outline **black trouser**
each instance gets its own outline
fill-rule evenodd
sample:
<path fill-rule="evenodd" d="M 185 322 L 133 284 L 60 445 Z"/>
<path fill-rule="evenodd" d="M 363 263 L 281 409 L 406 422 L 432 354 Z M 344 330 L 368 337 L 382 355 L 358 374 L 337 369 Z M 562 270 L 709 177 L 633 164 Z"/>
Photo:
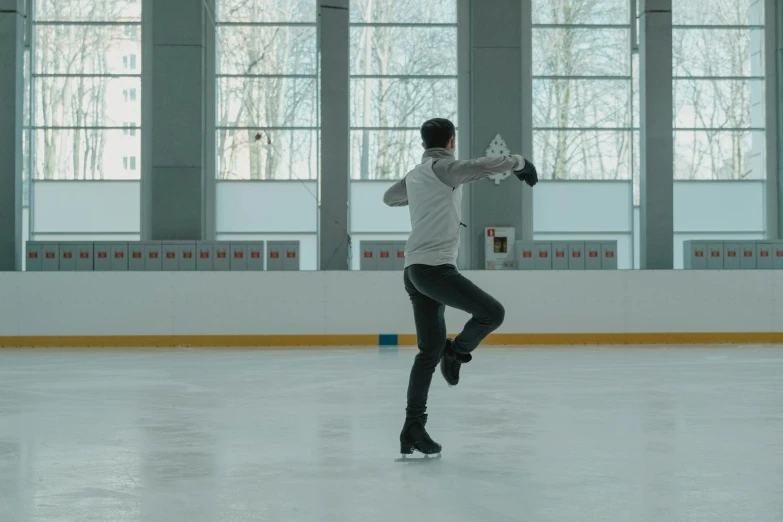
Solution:
<path fill-rule="evenodd" d="M 419 350 L 411 371 L 407 399 L 407 418 L 415 418 L 424 414 L 432 376 L 439 362 L 446 343 L 447 333 L 444 316 L 446 305 L 464 311 L 472 315 L 462 331 L 454 340 L 454 350 L 459 353 L 469 353 L 476 349 L 481 341 L 502 324 L 505 313 L 504 307 L 496 300 L 459 273 L 453 265 L 430 266 L 424 265 L 413 265 L 406 268 L 404 274 L 405 287 L 412 301 Z"/>

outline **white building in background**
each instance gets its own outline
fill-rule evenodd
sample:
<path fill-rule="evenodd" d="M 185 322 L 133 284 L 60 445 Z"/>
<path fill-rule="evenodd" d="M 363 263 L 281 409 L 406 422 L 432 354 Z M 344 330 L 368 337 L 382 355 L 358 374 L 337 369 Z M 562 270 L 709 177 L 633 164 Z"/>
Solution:
<path fill-rule="evenodd" d="M 81 179 L 139 179 L 141 168 L 141 91 L 142 53 L 141 28 L 138 16 L 119 17 L 111 22 L 129 21 L 127 25 L 80 24 L 77 5 L 65 20 L 49 20 L 46 12 L 36 16 L 33 63 L 32 92 L 32 115 L 34 150 L 34 178 L 58 180 Z M 58 21 L 71 22 L 62 25 Z"/>

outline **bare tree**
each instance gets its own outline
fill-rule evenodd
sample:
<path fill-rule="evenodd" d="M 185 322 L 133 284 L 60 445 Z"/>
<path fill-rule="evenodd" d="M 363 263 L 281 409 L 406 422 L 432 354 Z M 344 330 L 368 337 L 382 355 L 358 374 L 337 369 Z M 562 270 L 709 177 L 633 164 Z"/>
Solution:
<path fill-rule="evenodd" d="M 626 0 L 535 0 L 534 5 L 534 22 L 549 26 L 534 29 L 534 75 L 546 77 L 534 81 L 534 127 L 541 129 L 534 134 L 534 157 L 542 166 L 542 174 L 557 179 L 623 179 L 631 176 L 631 110 L 628 29 L 608 27 L 590 28 L 588 24 L 618 24 L 628 19 L 622 15 Z M 601 76 L 624 77 L 629 79 L 606 79 Z"/>
<path fill-rule="evenodd" d="M 543 129 L 536 132 L 534 153 L 544 172 L 555 178 L 621 179 L 630 177 L 635 160 L 631 151 L 632 133 L 623 129 L 631 126 L 631 107 L 638 105 L 637 92 L 629 100 L 630 82 L 611 80 L 581 80 L 568 77 L 625 76 L 630 74 L 628 30 L 603 27 L 589 28 L 585 24 L 615 24 L 628 19 L 622 12 L 627 4 L 626 0 L 534 0 L 534 19 L 535 23 L 573 26 L 564 28 L 541 27 L 534 30 L 534 74 L 556 78 L 536 80 L 534 88 L 534 126 Z M 753 63 L 761 76 L 760 29 L 704 29 L 705 24 L 737 26 L 761 22 L 762 3 L 749 0 L 683 0 L 674 3 L 674 24 L 700 26 L 692 29 L 675 28 L 673 45 L 674 75 L 684 77 L 674 82 L 674 109 L 675 127 L 698 130 L 676 132 L 676 177 L 682 179 L 739 179 L 760 174 L 750 166 L 748 157 L 760 157 L 763 142 L 759 135 L 742 129 L 763 126 L 763 122 L 750 122 L 751 106 L 762 103 L 760 82 L 719 77 L 748 77 Z M 571 130 L 592 127 L 608 130 Z"/>
<path fill-rule="evenodd" d="M 107 74 L 117 72 L 122 61 L 124 50 L 133 49 L 133 63 L 136 67 L 141 46 L 135 31 L 128 31 L 121 26 L 99 25 L 36 25 L 35 87 L 36 101 L 34 124 L 39 127 L 35 177 L 46 179 L 104 179 L 108 170 L 118 169 L 123 144 L 119 144 L 106 156 L 107 132 L 99 129 L 118 125 L 123 113 L 138 113 L 138 107 L 123 107 L 112 104 L 108 94 L 112 84 Z M 108 22 L 127 21 L 135 27 L 140 15 L 128 2 L 120 1 L 94 2 L 86 0 L 63 2 L 56 0 L 38 0 L 37 5 L 37 21 L 54 22 Z"/>
<path fill-rule="evenodd" d="M 225 75 L 219 79 L 218 110 L 218 149 L 220 177 L 268 179 L 311 178 L 316 175 L 317 136 L 314 131 L 286 131 L 289 127 L 309 128 L 317 126 L 316 40 L 314 27 L 274 25 L 280 22 L 314 22 L 314 3 L 302 0 L 227 0 L 220 2 L 218 16 L 220 21 L 248 24 L 248 26 L 220 26 L 219 73 Z M 419 155 L 418 132 L 414 130 L 427 118 L 438 116 L 456 119 L 456 80 L 415 78 L 430 75 L 456 75 L 456 27 L 425 28 L 360 26 L 352 28 L 352 74 L 362 76 L 353 80 L 352 125 L 365 129 L 352 135 L 352 170 L 355 177 L 384 179 L 402 176 Z M 361 23 L 413 21 L 433 22 L 454 21 L 454 0 L 430 0 L 423 4 L 414 0 L 356 0 L 351 9 L 352 21 Z M 254 27 L 253 22 L 265 22 L 270 25 Z"/>
<path fill-rule="evenodd" d="M 456 76 L 456 27 L 412 27 L 401 25 L 361 25 L 352 28 L 352 81 L 352 126 L 363 128 L 351 138 L 352 176 L 357 179 L 392 179 L 402 177 L 420 157 L 421 148 L 418 128 L 427 118 L 440 117 L 456 120 L 456 79 L 434 79 L 427 76 Z M 398 24 L 407 22 L 430 23 L 455 23 L 455 2 L 451 0 L 430 0 L 426 2 L 411 0 L 356 0 L 352 7 L 352 22 L 366 24 Z"/>
<path fill-rule="evenodd" d="M 748 161 L 749 156 L 762 154 L 762 146 L 747 129 L 752 126 L 750 114 L 752 104 L 761 104 L 761 89 L 757 89 L 756 99 L 751 98 L 752 84 L 762 81 L 737 79 L 750 76 L 753 54 L 761 55 L 761 29 L 704 29 L 704 25 L 748 25 L 754 9 L 762 10 L 761 2 L 752 6 L 749 0 L 713 0 L 707 3 L 695 2 L 686 9 L 675 10 L 675 23 L 700 25 L 698 28 L 677 28 L 673 33 L 674 74 L 682 79 L 675 80 L 674 99 L 675 127 L 698 130 L 676 132 L 676 161 L 675 176 L 680 179 L 742 179 L 753 176 L 761 176 L 761 172 L 754 172 Z"/>
<path fill-rule="evenodd" d="M 219 174 L 220 178 L 269 179 L 313 178 L 315 174 L 313 166 L 315 143 L 312 135 L 315 131 L 285 129 L 290 128 L 315 128 L 317 119 L 316 48 L 315 27 L 278 25 L 253 26 L 258 22 L 274 23 L 279 22 L 314 21 L 315 5 L 297 0 L 266 0 L 262 2 L 247 0 L 229 0 L 219 5 L 219 20 L 249 24 L 238 26 L 220 26 L 219 31 L 219 73 L 226 76 L 219 78 L 218 101 L 218 144 Z"/>

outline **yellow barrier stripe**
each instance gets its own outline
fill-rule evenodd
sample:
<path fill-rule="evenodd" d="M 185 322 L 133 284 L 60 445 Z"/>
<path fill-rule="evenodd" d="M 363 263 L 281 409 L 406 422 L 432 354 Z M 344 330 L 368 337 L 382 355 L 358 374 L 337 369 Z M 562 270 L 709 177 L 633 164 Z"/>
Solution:
<path fill-rule="evenodd" d="M 783 332 L 663 332 L 659 333 L 603 333 L 565 334 L 561 333 L 529 334 L 496 334 L 489 337 L 484 343 L 492 345 L 638 345 L 667 344 L 671 345 L 688 344 L 770 344 L 783 343 Z"/>
<path fill-rule="evenodd" d="M 202 335 L 142 336 L 134 335 L 120 336 L 34 336 L 0 337 L 0 347 L 178 347 L 268 347 L 347 346 L 372 346 L 378 344 L 378 335 Z"/>
<path fill-rule="evenodd" d="M 341 335 L 171 335 L 141 336 L 137 335 L 97 336 L 10 336 L 0 337 L 0 347 L 82 347 L 86 348 L 117 347 L 263 347 L 378 346 L 379 335 Z M 783 343 L 783 332 L 667 332 L 663 333 L 595 333 L 575 334 L 571 333 L 509 334 L 503 333 L 491 335 L 483 344 L 522 346 L 539 345 L 638 345 L 661 344 L 677 345 L 684 344 L 772 344 Z M 411 334 L 398 335 L 398 345 L 403 346 L 416 346 L 416 336 Z"/>

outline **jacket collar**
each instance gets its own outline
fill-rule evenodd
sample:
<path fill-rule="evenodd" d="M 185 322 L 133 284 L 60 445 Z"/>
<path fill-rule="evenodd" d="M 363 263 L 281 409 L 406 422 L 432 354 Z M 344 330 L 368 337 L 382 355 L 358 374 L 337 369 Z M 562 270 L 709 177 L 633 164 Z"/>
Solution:
<path fill-rule="evenodd" d="M 454 159 L 454 155 L 450 152 L 443 148 L 430 148 L 425 150 L 422 156 L 422 160 L 424 161 L 428 159 Z"/>

